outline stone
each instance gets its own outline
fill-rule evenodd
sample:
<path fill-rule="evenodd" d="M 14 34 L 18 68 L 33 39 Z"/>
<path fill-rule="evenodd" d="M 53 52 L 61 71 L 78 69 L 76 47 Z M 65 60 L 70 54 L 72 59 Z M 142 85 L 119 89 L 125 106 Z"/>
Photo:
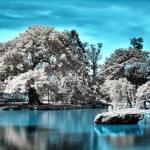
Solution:
<path fill-rule="evenodd" d="M 143 119 L 144 117 L 144 115 L 142 111 L 138 109 L 134 109 L 130 108 L 131 109 L 122 109 L 117 111 L 107 112 L 102 113 L 97 115 L 96 116 L 94 120 L 94 123 L 97 124 L 104 124 L 108 125 L 115 124 L 137 124 L 138 122 L 139 121 Z"/>

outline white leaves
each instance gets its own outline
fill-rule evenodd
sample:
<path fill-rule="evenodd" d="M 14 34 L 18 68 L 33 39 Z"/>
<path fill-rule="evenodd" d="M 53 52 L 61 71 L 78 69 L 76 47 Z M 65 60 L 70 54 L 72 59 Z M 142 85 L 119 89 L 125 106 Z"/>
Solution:
<path fill-rule="evenodd" d="M 12 70 L 14 69 L 14 66 L 12 65 L 9 66 L 11 71 Z"/>
<path fill-rule="evenodd" d="M 49 60 L 52 64 L 57 63 L 57 57 L 55 55 L 51 55 L 49 58 Z"/>
<path fill-rule="evenodd" d="M 127 104 L 127 97 L 130 97 L 130 100 L 133 101 L 134 99 L 133 95 L 134 96 L 135 89 L 133 85 L 128 81 L 127 80 L 126 78 L 121 78 L 117 80 L 106 80 L 104 84 L 104 86 L 106 90 L 106 91 L 109 95 L 111 99 L 113 102 L 114 107 L 118 108 L 117 107 L 119 106 L 116 106 L 120 103 L 124 103 L 126 102 Z"/>
<path fill-rule="evenodd" d="M 140 100 L 149 100 L 150 98 L 150 81 L 149 81 L 144 84 L 138 87 L 136 95 L 137 101 Z"/>
<path fill-rule="evenodd" d="M 19 70 L 23 70 L 23 63 L 22 65 L 21 63 L 17 65 L 16 68 L 21 69 Z"/>
<path fill-rule="evenodd" d="M 29 28 L 26 32 L 19 35 L 19 37 L 2 46 L 4 47 L 4 54 L 0 58 L 0 78 L 3 77 L 5 81 L 3 85 L 4 92 L 9 93 L 18 93 L 16 92 L 24 93 L 28 92 L 29 87 L 33 87 L 37 90 L 38 94 L 41 94 L 45 92 L 49 86 L 49 90 L 54 93 L 64 93 L 64 94 L 68 93 L 69 100 L 75 92 L 75 88 L 82 92 L 84 96 L 87 89 L 87 80 L 84 84 L 82 77 L 83 62 L 78 59 L 78 55 L 74 56 L 71 48 L 72 46 L 66 34 L 56 31 L 52 28 L 41 26 L 34 26 Z M 77 72 L 77 70 L 80 70 L 80 76 Z M 53 75 L 54 74 L 57 76 L 50 76 Z"/>
<path fill-rule="evenodd" d="M 4 92 L 15 93 L 19 91 L 20 93 L 25 92 L 27 92 L 29 87 L 32 87 L 30 86 L 37 88 L 44 85 L 44 84 L 48 84 L 47 79 L 47 75 L 45 73 L 44 69 L 35 70 L 37 69 L 33 70 L 30 70 L 27 72 L 20 74 L 17 76 L 11 77 L 13 78 L 8 78 L 5 82 L 5 88 Z"/>
<path fill-rule="evenodd" d="M 61 54 L 60 59 L 60 61 L 66 61 L 67 63 L 67 59 L 66 54 L 62 53 L 64 54 Z"/>

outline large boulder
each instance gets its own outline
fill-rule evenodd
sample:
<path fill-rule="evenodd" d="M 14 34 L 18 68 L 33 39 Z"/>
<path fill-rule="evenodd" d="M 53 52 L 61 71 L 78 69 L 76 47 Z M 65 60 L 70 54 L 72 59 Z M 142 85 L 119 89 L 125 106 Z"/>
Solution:
<path fill-rule="evenodd" d="M 134 109 L 130 108 L 131 109 L 122 109 L 117 111 L 107 112 L 102 113 L 97 115 L 96 116 L 94 120 L 94 123 L 97 124 L 104 124 L 108 125 L 115 124 L 136 124 L 136 123 L 144 118 L 144 115 L 142 111 L 138 109 Z"/>

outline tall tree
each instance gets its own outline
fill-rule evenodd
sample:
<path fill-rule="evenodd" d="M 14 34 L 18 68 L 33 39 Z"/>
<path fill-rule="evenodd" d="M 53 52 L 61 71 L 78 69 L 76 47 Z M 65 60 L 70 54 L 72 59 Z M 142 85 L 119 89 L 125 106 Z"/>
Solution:
<path fill-rule="evenodd" d="M 72 46 L 68 39 L 67 35 L 54 30 L 53 28 L 40 26 L 33 26 L 28 29 L 25 33 L 20 34 L 20 36 L 6 44 L 3 45 L 3 53 L 0 54 L 0 79 L 2 83 L 3 88 L 3 92 L 9 93 L 11 94 L 19 92 L 21 93 L 28 94 L 29 100 L 29 104 L 41 104 L 39 96 L 43 96 L 46 88 L 49 87 L 50 90 L 57 93 L 58 88 L 59 84 L 56 82 L 51 80 L 55 75 L 58 82 L 61 77 L 65 76 L 73 71 L 76 73 L 77 72 L 82 69 L 82 62 L 78 58 L 74 57 L 72 50 Z"/>
<path fill-rule="evenodd" d="M 93 79 L 95 79 L 97 72 L 97 71 L 99 67 L 99 62 L 98 62 L 101 58 L 101 53 L 102 43 L 98 43 L 97 45 L 92 45 L 94 44 L 88 45 L 86 46 L 88 51 L 88 58 L 90 63 L 90 67 L 92 71 L 92 75 Z"/>

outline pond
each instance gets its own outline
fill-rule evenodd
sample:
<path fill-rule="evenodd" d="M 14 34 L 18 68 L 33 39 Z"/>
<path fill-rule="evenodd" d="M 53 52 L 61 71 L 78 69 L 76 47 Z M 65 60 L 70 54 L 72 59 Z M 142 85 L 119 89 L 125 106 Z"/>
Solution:
<path fill-rule="evenodd" d="M 101 109 L 86 109 L 82 110 L 74 110 L 52 111 L 0 111 L 0 150 L 62 150 L 121 150 L 149 150 L 150 146 L 150 116 L 147 115 L 138 125 L 116 125 L 118 126 L 94 125 L 93 121 L 95 116 L 95 115 L 105 110 Z"/>

